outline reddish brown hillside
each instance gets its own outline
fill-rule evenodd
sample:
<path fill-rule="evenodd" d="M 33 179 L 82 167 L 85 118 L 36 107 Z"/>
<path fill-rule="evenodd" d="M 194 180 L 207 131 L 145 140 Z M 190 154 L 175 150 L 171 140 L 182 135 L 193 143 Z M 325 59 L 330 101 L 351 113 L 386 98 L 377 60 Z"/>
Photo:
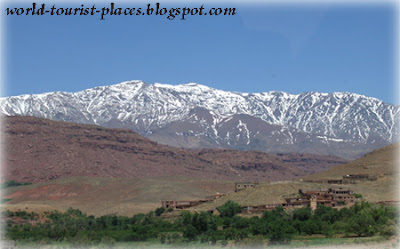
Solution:
<path fill-rule="evenodd" d="M 75 176 L 91 176 L 127 178 L 136 177 L 173 176 L 187 176 L 216 179 L 249 180 L 284 180 L 328 168 L 344 161 L 341 159 L 324 156 L 313 156 L 310 161 L 311 169 L 300 165 L 296 158 L 303 158 L 300 164 L 307 164 L 303 154 L 290 154 L 290 160 L 286 160 L 285 157 L 257 152 L 249 152 L 222 150 L 192 151 L 157 144 L 129 130 L 121 129 L 108 129 L 97 126 L 55 121 L 30 117 L 4 117 L 2 132 L 5 138 L 3 162 L 5 179 L 26 182 L 42 182 L 52 179 Z"/>
<path fill-rule="evenodd" d="M 269 154 L 257 151 L 244 151 L 220 149 L 203 149 L 198 153 L 199 157 L 210 161 L 217 165 L 224 166 L 228 166 L 235 170 L 249 172 L 256 174 L 276 170 L 283 165 L 293 165 L 301 172 L 294 175 L 306 175 L 327 170 L 338 164 L 342 164 L 347 162 L 346 160 L 333 156 L 324 156 L 313 154 L 300 153 L 276 154 Z"/>

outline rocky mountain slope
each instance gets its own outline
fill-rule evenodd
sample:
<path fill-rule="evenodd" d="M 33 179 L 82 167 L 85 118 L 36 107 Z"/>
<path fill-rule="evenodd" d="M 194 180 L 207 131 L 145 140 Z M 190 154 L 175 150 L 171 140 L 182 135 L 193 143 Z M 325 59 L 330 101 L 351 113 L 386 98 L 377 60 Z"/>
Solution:
<path fill-rule="evenodd" d="M 119 178 L 171 176 L 186 176 L 206 179 L 245 180 L 273 181 L 291 179 L 295 177 L 326 170 L 335 165 L 346 162 L 345 160 L 336 157 L 305 154 L 298 154 L 272 155 L 255 151 L 213 150 L 195 150 L 181 149 L 158 144 L 127 129 L 111 129 L 98 126 L 48 120 L 32 117 L 5 117 L 3 121 L 2 132 L 5 142 L 3 146 L 3 180 L 14 180 L 20 182 L 42 182 L 60 178 L 82 176 L 89 176 L 113 178 Z"/>
<path fill-rule="evenodd" d="M 397 141 L 399 133 L 400 108 L 373 98 L 356 94 L 343 92 L 327 93 L 309 92 L 295 95 L 282 92 L 250 93 L 242 93 L 223 91 L 193 83 L 181 85 L 147 84 L 141 81 L 130 81 L 110 86 L 97 87 L 74 93 L 60 92 L 9 97 L 0 99 L 0 112 L 7 115 L 17 115 L 41 117 L 49 119 L 99 125 L 106 127 L 127 128 L 158 142 L 178 147 L 201 148 L 224 148 L 250 150 L 254 149 L 266 152 L 298 152 L 328 154 L 349 158 L 356 158 L 368 152 Z"/>

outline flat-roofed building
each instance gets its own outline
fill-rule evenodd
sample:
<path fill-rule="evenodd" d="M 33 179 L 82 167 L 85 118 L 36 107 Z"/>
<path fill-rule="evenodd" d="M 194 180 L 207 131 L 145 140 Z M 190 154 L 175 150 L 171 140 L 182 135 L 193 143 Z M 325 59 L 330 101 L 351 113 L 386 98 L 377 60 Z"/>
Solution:
<path fill-rule="evenodd" d="M 235 192 L 236 192 L 249 188 L 256 188 L 254 187 L 258 184 L 254 182 L 236 182 L 235 185 Z"/>

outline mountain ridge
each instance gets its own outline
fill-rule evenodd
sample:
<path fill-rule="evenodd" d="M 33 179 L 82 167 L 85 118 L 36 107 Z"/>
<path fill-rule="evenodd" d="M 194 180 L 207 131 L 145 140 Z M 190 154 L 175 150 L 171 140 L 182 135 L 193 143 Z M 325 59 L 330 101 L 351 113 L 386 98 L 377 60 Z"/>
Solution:
<path fill-rule="evenodd" d="M 128 81 L 113 85 L 96 87 L 77 92 L 53 92 L 41 94 L 15 96 L 0 99 L 0 112 L 7 115 L 35 116 L 57 120 L 100 125 L 112 128 L 128 128 L 156 141 L 179 147 L 202 148 L 200 144 L 206 144 L 205 148 L 256 149 L 266 152 L 300 152 L 330 154 L 351 159 L 359 157 L 372 150 L 397 141 L 399 133 L 400 107 L 386 103 L 375 98 L 353 93 L 339 92 L 330 93 L 310 92 L 296 94 L 274 91 L 259 93 L 244 93 L 224 91 L 195 83 L 172 85 L 158 83 L 148 84 L 142 81 Z M 264 130 L 247 129 L 250 123 L 255 122 L 280 126 L 272 136 L 266 137 Z M 236 115 L 246 115 L 251 121 L 242 120 L 230 125 L 229 134 L 223 123 Z M 192 133 L 186 126 L 195 123 L 197 131 Z M 190 145 L 184 141 L 188 137 L 200 146 Z M 178 134 L 172 134 L 170 130 L 179 130 Z M 176 127 L 166 129 L 172 124 Z M 276 146 L 277 139 L 281 143 Z M 198 115 L 200 108 L 203 113 Z"/>

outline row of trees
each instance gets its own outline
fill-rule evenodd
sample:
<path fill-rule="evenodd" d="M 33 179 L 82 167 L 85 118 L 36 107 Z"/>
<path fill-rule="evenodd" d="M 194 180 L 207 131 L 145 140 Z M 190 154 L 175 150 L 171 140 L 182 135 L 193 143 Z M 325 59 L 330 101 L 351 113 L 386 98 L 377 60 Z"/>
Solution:
<path fill-rule="evenodd" d="M 371 236 L 377 234 L 385 236 L 395 235 L 398 218 L 397 208 L 379 205 L 372 205 L 366 202 L 357 203 L 352 208 L 343 208 L 339 210 L 324 206 L 320 206 L 314 211 L 308 208 L 297 209 L 287 212 L 280 208 L 265 212 L 261 217 L 254 216 L 249 218 L 238 216 L 241 211 L 240 204 L 230 201 L 217 208 L 220 214 L 217 216 L 207 212 L 196 212 L 182 211 L 179 217 L 173 220 L 167 220 L 162 213 L 172 211 L 161 208 L 147 214 L 138 214 L 131 217 L 113 216 L 103 216 L 99 217 L 89 216 L 76 209 L 70 209 L 64 213 L 56 211 L 44 213 L 43 218 L 47 221 L 32 223 L 40 217 L 34 213 L 27 213 L 23 211 L 15 212 L 8 211 L 3 214 L 7 219 L 6 234 L 10 239 L 18 241 L 76 241 L 80 243 L 93 243 L 121 241 L 144 241 L 155 238 L 160 239 L 161 243 L 170 243 L 186 241 L 199 241 L 214 244 L 218 241 L 225 242 L 230 240 L 241 241 L 245 239 L 260 238 L 271 243 L 287 243 L 296 235 L 305 235 L 322 234 L 329 238 L 338 234 L 342 235 Z"/>

